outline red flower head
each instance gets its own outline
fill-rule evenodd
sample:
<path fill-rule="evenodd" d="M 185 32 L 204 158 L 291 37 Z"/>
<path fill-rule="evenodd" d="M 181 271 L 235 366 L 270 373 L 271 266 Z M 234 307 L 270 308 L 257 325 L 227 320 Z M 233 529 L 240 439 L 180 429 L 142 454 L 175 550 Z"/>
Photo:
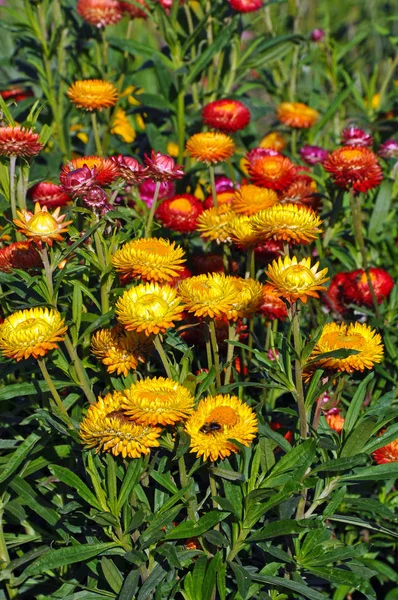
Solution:
<path fill-rule="evenodd" d="M 262 304 L 260 310 L 266 319 L 272 320 L 276 319 L 283 320 L 287 317 L 287 308 L 285 303 L 281 298 L 279 293 L 275 290 L 273 286 L 269 284 L 264 284 L 262 291 Z"/>
<path fill-rule="evenodd" d="M 362 129 L 351 126 L 343 130 L 342 135 L 341 142 L 343 145 L 347 145 L 367 147 L 371 146 L 373 142 L 373 137 Z"/>
<path fill-rule="evenodd" d="M 257 261 L 264 265 L 270 264 L 273 260 L 277 260 L 281 254 L 283 250 L 283 242 L 270 239 L 265 241 L 254 249 L 255 256 Z"/>
<path fill-rule="evenodd" d="M 12 100 L 18 103 L 23 100 L 33 96 L 33 92 L 29 89 L 25 89 L 18 87 L 14 87 L 0 92 L 0 96 L 5 100 Z"/>
<path fill-rule="evenodd" d="M 92 25 L 98 28 L 104 27 L 108 25 L 117 23 L 122 17 L 122 11 L 119 0 L 78 0 L 77 5 L 77 11 L 83 19 Z"/>
<path fill-rule="evenodd" d="M 393 462 L 398 462 L 398 438 L 388 444 L 376 450 L 372 454 L 374 461 L 378 464 L 383 464 Z M 380 434 L 384 433 L 384 429 Z"/>
<path fill-rule="evenodd" d="M 220 130 L 227 133 L 232 133 L 243 129 L 250 123 L 250 110 L 243 104 L 236 100 L 223 99 L 211 102 L 204 107 L 202 111 L 203 122 L 210 127 Z"/>
<path fill-rule="evenodd" d="M 182 178 L 184 175 L 183 167 L 181 165 L 177 165 L 172 157 L 153 150 L 152 149 L 151 156 L 145 155 L 145 162 L 148 167 L 148 175 L 153 179 L 164 182 Z"/>
<path fill-rule="evenodd" d="M 231 7 L 238 12 L 246 13 L 250 12 L 254 12 L 260 9 L 263 5 L 262 0 L 228 0 Z"/>
<path fill-rule="evenodd" d="M 325 295 L 325 303 L 330 309 L 341 314 L 347 312 L 346 302 L 348 304 L 345 292 L 346 286 L 352 287 L 355 294 L 355 282 L 352 282 L 352 279 L 348 273 L 337 273 L 332 280 L 330 286 Z"/>
<path fill-rule="evenodd" d="M 103 209 L 108 203 L 108 196 L 104 190 L 98 186 L 94 186 L 89 188 L 83 196 L 83 201 L 89 208 L 96 209 Z"/>
<path fill-rule="evenodd" d="M 195 257 L 193 262 L 195 275 L 208 274 L 217 272 L 224 273 L 225 269 L 222 255 L 216 254 L 203 254 Z M 232 266 L 234 271 L 237 269 L 237 265 L 235 262 Z"/>
<path fill-rule="evenodd" d="M 198 216 L 203 212 L 203 205 L 196 197 L 190 194 L 181 194 L 162 202 L 156 212 L 156 216 L 164 226 L 174 231 L 183 232 L 191 232 L 196 230 Z"/>
<path fill-rule="evenodd" d="M 390 294 L 394 285 L 394 281 L 387 271 L 379 268 L 369 268 L 369 274 L 378 303 L 381 304 Z M 353 303 L 366 306 L 372 306 L 372 297 L 367 278 L 366 273 L 363 269 L 358 269 L 351 274 L 356 283 L 356 290 L 355 297 L 349 298 Z"/>
<path fill-rule="evenodd" d="M 34 244 L 30 241 L 25 241 L 23 242 L 15 242 L 1 249 L 0 250 L 0 272 L 9 272 L 15 269 L 20 269 L 26 271 L 33 269 L 37 269 L 43 267 L 41 258 Z"/>
<path fill-rule="evenodd" d="M 356 192 L 365 192 L 378 186 L 383 178 L 382 171 L 377 161 L 377 157 L 372 151 L 365 147 L 355 146 L 345 146 L 335 150 L 332 154 L 327 157 L 323 164 L 326 171 L 331 173 L 335 184 L 339 187 L 347 189 L 351 188 Z"/>
<path fill-rule="evenodd" d="M 71 201 L 70 195 L 66 194 L 62 186 L 57 185 L 47 181 L 43 181 L 32 187 L 29 192 L 30 197 L 34 203 L 38 202 L 41 206 L 45 206 L 48 208 L 56 208 L 59 206 L 63 206 Z"/>
<path fill-rule="evenodd" d="M 179 283 L 183 280 L 192 277 L 192 273 L 187 267 L 183 266 L 182 269 L 177 276 L 167 283 L 172 287 L 177 288 Z"/>
<path fill-rule="evenodd" d="M 248 163 L 248 170 L 253 182 L 257 185 L 280 191 L 287 189 L 295 179 L 297 175 L 297 171 L 295 166 L 288 158 L 281 155 L 274 156 L 264 156 L 256 158 Z"/>
<path fill-rule="evenodd" d="M 31 157 L 39 154 L 43 147 L 39 140 L 39 135 L 31 130 L 16 126 L 0 127 L 0 155 L 21 157 Z"/>
<path fill-rule="evenodd" d="M 121 10 L 133 18 L 147 18 L 147 13 L 139 8 L 135 5 L 125 1 L 120 1 L 119 4 Z M 148 8 L 144 0 L 134 0 L 134 2 L 140 4 L 147 9 Z"/>
<path fill-rule="evenodd" d="M 217 195 L 217 202 L 219 206 L 225 204 L 231 205 L 235 193 L 234 189 L 229 191 L 217 192 L 216 197 Z M 203 204 L 204 209 L 208 209 L 214 207 L 214 204 L 212 195 L 209 195 L 205 200 Z"/>
<path fill-rule="evenodd" d="M 246 160 L 250 163 L 251 163 L 256 160 L 264 157 L 273 156 L 281 156 L 281 153 L 277 150 L 271 148 L 257 147 L 249 151 L 246 155 Z"/>
<path fill-rule="evenodd" d="M 293 431 L 279 422 L 271 422 L 269 425 L 272 430 L 282 434 L 285 439 L 290 443 L 292 442 L 293 438 Z"/>
<path fill-rule="evenodd" d="M 136 184 L 140 184 L 147 176 L 148 167 L 143 167 L 135 158 L 128 156 L 124 156 L 119 154 L 119 155 L 110 157 L 117 166 L 119 170 L 119 176 L 125 180 L 127 184 L 131 185 Z"/>
<path fill-rule="evenodd" d="M 61 184 L 64 188 L 66 192 L 74 196 L 81 195 L 81 190 L 85 191 L 93 185 L 104 186 L 108 185 L 117 179 L 119 175 L 119 169 L 116 163 L 110 158 L 104 158 L 96 156 L 88 156 L 73 159 L 66 165 L 62 167 L 60 178 Z M 74 171 L 70 177 L 67 176 Z"/>
<path fill-rule="evenodd" d="M 156 186 L 156 181 L 152 179 L 145 179 L 143 183 L 139 186 L 139 192 L 141 200 L 146 203 L 148 207 L 152 207 Z M 172 197 L 175 193 L 175 187 L 173 181 L 164 181 L 161 182 L 158 199 L 160 201 Z"/>
<path fill-rule="evenodd" d="M 307 207 L 313 208 L 314 210 L 318 209 L 320 202 L 320 195 L 316 193 L 316 191 L 312 184 L 309 184 L 298 178 L 288 188 L 283 194 L 281 202 L 297 203 Z"/>

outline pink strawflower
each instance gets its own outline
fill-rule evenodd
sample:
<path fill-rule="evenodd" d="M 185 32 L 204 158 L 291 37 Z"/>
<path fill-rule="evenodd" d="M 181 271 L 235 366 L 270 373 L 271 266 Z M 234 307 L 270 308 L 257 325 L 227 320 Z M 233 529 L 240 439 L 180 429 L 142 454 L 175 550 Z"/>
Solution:
<path fill-rule="evenodd" d="M 184 175 L 183 167 L 181 165 L 177 165 L 174 159 L 170 156 L 152 150 L 151 155 L 152 156 L 144 155 L 145 162 L 148 167 L 148 175 L 153 179 L 164 182 L 182 178 Z"/>
<path fill-rule="evenodd" d="M 301 157 L 307 164 L 312 165 L 316 164 L 321 163 L 326 159 L 328 155 L 328 151 L 319 146 L 305 145 L 299 151 Z"/>
<path fill-rule="evenodd" d="M 370 147 L 373 142 L 373 137 L 362 129 L 351 126 L 343 130 L 341 139 L 341 143 L 346 146 L 349 145 L 355 146 Z"/>

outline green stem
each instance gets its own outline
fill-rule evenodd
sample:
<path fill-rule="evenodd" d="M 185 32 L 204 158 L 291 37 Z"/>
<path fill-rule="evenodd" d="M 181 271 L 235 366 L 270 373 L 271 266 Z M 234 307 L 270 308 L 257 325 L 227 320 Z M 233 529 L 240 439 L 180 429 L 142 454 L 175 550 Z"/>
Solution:
<path fill-rule="evenodd" d="M 16 191 L 15 182 L 16 160 L 16 156 L 12 155 L 10 158 L 9 173 L 9 180 L 10 200 L 12 215 L 13 220 L 17 219 L 16 204 Z"/>
<path fill-rule="evenodd" d="M 91 388 L 91 383 L 88 376 L 86 371 L 77 353 L 76 349 L 72 343 L 68 335 L 65 336 L 64 342 L 69 355 L 76 371 L 77 376 L 79 380 L 80 386 L 90 404 L 96 403 L 96 398 Z"/>
<path fill-rule="evenodd" d="M 184 488 L 189 484 L 189 481 L 186 470 L 184 455 L 182 455 L 178 460 L 181 487 Z M 185 497 L 188 503 L 188 514 L 189 518 L 193 521 L 197 521 L 197 518 L 195 502 L 192 499 L 191 494 L 188 489 L 185 494 Z"/>
<path fill-rule="evenodd" d="M 215 183 L 215 178 L 214 167 L 213 165 L 209 165 L 210 181 L 211 185 L 211 189 L 213 201 L 214 206 L 217 207 L 218 205 L 216 188 Z"/>
<path fill-rule="evenodd" d="M 3 525 L 3 509 L 0 512 L 0 558 L 4 563 L 1 568 L 6 569 L 9 563 L 10 563 L 10 559 L 9 555 L 4 536 Z M 7 596 L 9 600 L 12 600 L 13 598 L 17 598 L 18 594 L 18 590 L 6 582 L 5 587 L 7 591 Z M 11 580 L 13 580 L 13 576 Z"/>
<path fill-rule="evenodd" d="M 179 148 L 178 153 L 178 163 L 182 164 L 185 147 L 185 126 L 184 122 L 185 114 L 185 90 L 183 89 L 179 91 L 177 99 L 177 121 L 178 143 Z"/>
<path fill-rule="evenodd" d="M 165 370 L 169 379 L 173 379 L 173 376 L 170 368 L 170 364 L 166 354 L 164 350 L 162 342 L 160 338 L 159 334 L 157 334 L 154 339 L 154 345 L 159 355 Z"/>
<path fill-rule="evenodd" d="M 159 193 L 161 184 L 161 181 L 157 181 L 156 184 L 154 196 L 153 201 L 148 218 L 145 229 L 144 237 L 147 238 L 151 236 L 154 216 L 156 210 Z"/>
<path fill-rule="evenodd" d="M 49 259 L 47 247 L 43 245 L 40 252 L 43 264 L 48 288 L 51 301 L 52 305 L 54 302 L 54 293 L 52 273 L 53 273 L 51 265 Z"/>
<path fill-rule="evenodd" d="M 218 390 L 221 386 L 221 374 L 218 345 L 216 335 L 215 324 L 213 319 L 210 319 L 208 324 L 209 326 L 210 338 L 213 352 L 214 362 L 216 373 L 216 384 Z"/>
<path fill-rule="evenodd" d="M 300 358 L 301 350 L 300 325 L 299 312 L 297 304 L 292 306 L 293 311 L 293 335 L 295 352 L 297 356 L 295 360 L 295 372 L 296 398 L 298 407 L 300 427 L 300 434 L 302 438 L 307 438 L 308 428 L 305 405 L 303 382 L 302 375 L 303 371 Z"/>
<path fill-rule="evenodd" d="M 52 396 L 59 411 L 62 419 L 67 425 L 69 429 L 74 429 L 74 428 L 67 411 L 56 389 L 48 371 L 46 366 L 44 357 L 38 357 L 38 364 L 44 379 L 48 386 Z"/>
<path fill-rule="evenodd" d="M 103 156 L 103 153 L 102 146 L 99 134 L 98 124 L 96 114 L 94 111 L 91 114 L 91 118 L 94 137 L 95 142 L 96 150 L 99 156 Z"/>
<path fill-rule="evenodd" d="M 294 158 L 298 157 L 297 156 L 297 129 L 293 128 L 291 134 L 291 153 Z"/>
<path fill-rule="evenodd" d="M 380 319 L 381 317 L 380 309 L 374 289 L 369 270 L 369 266 L 367 258 L 367 253 L 362 230 L 362 213 L 361 209 L 360 196 L 358 195 L 356 199 L 352 187 L 350 190 L 350 205 L 352 214 L 354 233 L 355 239 L 361 253 L 363 269 L 365 270 L 368 285 L 372 299 L 376 316 Z"/>
<path fill-rule="evenodd" d="M 217 485 L 214 476 L 214 475 L 210 468 L 208 472 L 209 474 L 209 480 L 212 499 L 213 508 L 216 509 L 220 508 L 219 505 L 215 499 L 217 495 Z M 219 527 L 215 527 L 216 530 Z"/>
<path fill-rule="evenodd" d="M 225 374 L 224 385 L 230 384 L 231 375 L 233 360 L 234 349 L 234 345 L 229 342 L 235 341 L 236 337 L 236 323 L 229 323 L 228 341 L 227 358 L 227 369 Z"/>
<path fill-rule="evenodd" d="M 110 310 L 109 295 L 109 284 L 108 280 L 103 280 L 103 272 L 105 272 L 107 268 L 107 264 L 103 250 L 102 243 L 99 233 L 98 228 L 94 234 L 94 239 L 98 261 L 100 265 L 102 272 L 100 278 L 101 282 L 100 286 L 101 304 L 102 313 L 105 314 Z"/>

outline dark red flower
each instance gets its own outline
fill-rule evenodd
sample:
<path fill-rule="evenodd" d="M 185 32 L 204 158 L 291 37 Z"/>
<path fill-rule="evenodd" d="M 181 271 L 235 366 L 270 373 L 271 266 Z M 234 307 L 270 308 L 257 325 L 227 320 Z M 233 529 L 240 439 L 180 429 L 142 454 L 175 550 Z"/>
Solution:
<path fill-rule="evenodd" d="M 238 12 L 246 13 L 250 12 L 254 12 L 260 9 L 263 5 L 262 0 L 228 0 L 231 7 Z"/>
<path fill-rule="evenodd" d="M 173 197 L 162 202 L 159 206 L 156 212 L 156 216 L 164 226 L 174 231 L 183 232 L 191 232 L 196 230 L 198 216 L 203 212 L 203 205 L 196 197 L 190 194 L 182 194 Z"/>
<path fill-rule="evenodd" d="M 119 169 L 116 163 L 110 158 L 104 158 L 97 156 L 86 156 L 77 158 L 71 160 L 68 164 L 63 166 L 61 171 L 60 178 L 61 184 L 69 194 L 67 187 L 73 188 L 70 182 L 67 178 L 68 174 L 74 171 L 75 183 L 78 190 L 79 182 L 82 183 L 85 190 L 92 185 L 107 186 L 118 178 L 119 174 Z"/>
<path fill-rule="evenodd" d="M 184 175 L 183 167 L 181 165 L 177 165 L 172 157 L 152 150 L 150 158 L 148 155 L 143 156 L 148 167 L 148 175 L 155 180 L 164 182 L 182 178 Z"/>
<path fill-rule="evenodd" d="M 25 157 L 29 158 L 38 154 L 42 150 L 43 146 L 40 142 L 39 135 L 31 130 L 18 126 L 10 126 L 8 127 L 0 127 L 0 155 L 8 156 Z"/>
<path fill-rule="evenodd" d="M 269 425 L 272 430 L 282 434 L 285 439 L 290 443 L 293 441 L 293 431 L 286 426 L 279 422 L 271 422 Z"/>
<path fill-rule="evenodd" d="M 138 184 L 142 183 L 147 176 L 148 167 L 143 167 L 135 158 L 128 156 L 124 156 L 119 154 L 119 155 L 110 157 L 117 166 L 119 170 L 119 174 L 129 185 Z"/>
<path fill-rule="evenodd" d="M 40 206 L 45 206 L 48 208 L 56 208 L 59 206 L 63 206 L 71 201 L 70 195 L 66 194 L 63 187 L 47 181 L 44 181 L 37 184 L 30 189 L 29 195 L 33 203 L 39 202 Z"/>
<path fill-rule="evenodd" d="M 383 178 L 383 173 L 377 161 L 377 157 L 372 151 L 365 147 L 357 146 L 344 146 L 337 149 L 324 161 L 323 165 L 326 171 L 331 173 L 332 178 L 337 186 L 346 189 L 351 188 L 356 192 L 365 192 L 378 186 Z"/>
<path fill-rule="evenodd" d="M 381 304 L 390 294 L 394 286 L 394 281 L 388 272 L 380 268 L 370 268 L 369 273 L 372 284 L 378 303 Z M 356 282 L 356 297 L 351 299 L 353 303 L 366 306 L 372 306 L 372 298 L 366 273 L 363 269 L 359 269 L 351 273 Z"/>
<path fill-rule="evenodd" d="M 273 261 L 279 258 L 283 249 L 283 242 L 279 241 L 271 240 L 267 240 L 262 244 L 258 246 L 254 249 L 255 256 L 257 261 L 264 265 L 267 265 Z"/>
<path fill-rule="evenodd" d="M 33 96 L 33 91 L 29 89 L 25 89 L 18 87 L 14 87 L 6 90 L 1 91 L 0 96 L 5 100 L 12 100 L 18 103 L 23 100 Z"/>
<path fill-rule="evenodd" d="M 224 99 L 211 102 L 204 107 L 202 111 L 203 122 L 210 127 L 214 128 L 227 133 L 232 133 L 243 129 L 250 123 L 250 111 L 244 104 L 236 100 L 228 99 Z"/>
<path fill-rule="evenodd" d="M 95 209 L 102 209 L 108 205 L 108 196 L 104 190 L 98 186 L 94 186 L 89 188 L 82 198 L 84 203 L 90 208 Z"/>
<path fill-rule="evenodd" d="M 15 242 L 1 249 L 0 250 L 0 272 L 10 272 L 14 269 L 20 269 L 26 271 L 33 269 L 42 268 L 42 260 L 33 242 L 27 241 L 23 242 Z"/>
<path fill-rule="evenodd" d="M 129 15 L 134 18 L 147 18 L 147 13 L 143 10 L 139 8 L 135 5 L 125 1 L 120 1 L 119 6 L 121 10 Z M 134 0 L 135 3 L 140 4 L 147 9 L 148 8 L 144 0 Z"/>
<path fill-rule="evenodd" d="M 287 316 L 287 308 L 285 302 L 281 298 L 278 292 L 276 292 L 272 285 L 268 284 L 264 284 L 262 291 L 262 304 L 260 310 L 265 317 L 270 320 L 278 319 L 283 321 Z"/>

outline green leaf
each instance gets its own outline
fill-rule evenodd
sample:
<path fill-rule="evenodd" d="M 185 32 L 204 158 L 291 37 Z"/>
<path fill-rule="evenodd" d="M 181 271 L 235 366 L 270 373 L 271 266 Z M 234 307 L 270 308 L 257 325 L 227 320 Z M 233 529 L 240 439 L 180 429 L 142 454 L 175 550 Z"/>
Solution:
<path fill-rule="evenodd" d="M 123 583 L 123 579 L 122 575 L 117 567 L 113 561 L 104 556 L 101 559 L 101 567 L 105 578 L 107 582 L 113 591 L 118 594 L 122 587 Z"/>
<path fill-rule="evenodd" d="M 318 527 L 318 525 L 314 519 L 304 519 L 299 521 L 282 519 L 278 521 L 272 522 L 266 525 L 246 539 L 247 542 L 263 541 L 263 540 L 280 536 L 299 533 L 303 533 L 311 528 Z"/>
<path fill-rule="evenodd" d="M 108 543 L 86 544 L 77 545 L 56 550 L 50 550 L 24 570 L 21 576 L 24 578 L 36 576 L 46 571 L 63 567 L 73 564 L 84 562 L 108 550 L 117 546 L 113 541 Z"/>
<path fill-rule="evenodd" d="M 107 37 L 107 41 L 110 46 L 134 56 L 135 55 L 151 60 L 155 57 L 168 69 L 173 70 L 173 63 L 167 56 L 150 45 L 137 42 L 133 40 L 128 40 L 121 38 L 111 37 Z"/>
<path fill-rule="evenodd" d="M 371 453 L 383 446 L 388 444 L 394 440 L 398 437 L 398 423 L 396 423 L 388 428 L 383 434 L 378 436 L 374 439 L 372 439 L 364 446 L 363 451 L 366 452 Z"/>
<path fill-rule="evenodd" d="M 135 596 L 140 578 L 140 574 L 139 570 L 132 570 L 127 576 L 124 582 L 118 598 L 118 600 L 131 600 Z"/>
<path fill-rule="evenodd" d="M 7 462 L 5 467 L 0 473 L 0 483 L 4 481 L 13 474 L 27 457 L 38 441 L 41 437 L 32 432 L 17 449 L 11 455 L 7 456 Z"/>
<path fill-rule="evenodd" d="M 216 54 L 230 43 L 232 34 L 235 24 L 233 20 L 231 24 L 223 29 L 217 36 L 212 44 L 207 47 L 199 56 L 190 69 L 189 73 L 185 81 L 185 86 L 191 85 L 200 75 L 208 65 Z"/>
<path fill-rule="evenodd" d="M 50 391 L 46 382 L 37 380 L 33 383 L 24 382 L 8 385 L 0 389 L 0 401 L 14 399 L 12 398 L 35 395 L 43 392 L 47 393 Z M 65 381 L 53 380 L 53 383 L 56 389 L 60 389 L 70 387 L 72 383 L 71 381 Z"/>
<path fill-rule="evenodd" d="M 389 463 L 376 465 L 361 469 L 353 474 L 348 474 L 343 476 L 343 480 L 348 481 L 348 480 L 353 481 L 381 481 L 387 479 L 398 478 L 398 462 Z"/>
<path fill-rule="evenodd" d="M 145 462 L 141 459 L 134 459 L 136 460 L 130 461 L 124 478 L 120 489 L 117 506 L 119 513 L 123 506 L 130 495 L 141 476 L 145 468 Z"/>
<path fill-rule="evenodd" d="M 29 509 L 35 512 L 50 525 L 54 526 L 59 521 L 59 516 L 57 512 L 48 506 L 43 496 L 37 494 L 31 486 L 24 480 L 20 477 L 14 477 L 10 482 L 10 486 L 14 491 L 23 501 Z"/>
<path fill-rule="evenodd" d="M 249 572 L 244 568 L 234 563 L 230 563 L 230 566 L 234 572 L 239 594 L 242 596 L 242 600 L 245 600 L 250 588 L 251 584 L 251 577 Z"/>
<path fill-rule="evenodd" d="M 305 462 L 311 462 L 316 453 L 316 444 L 315 440 L 307 440 L 293 448 L 279 460 L 273 468 L 269 477 L 274 477 L 275 475 L 283 473 L 296 468 Z"/>
<path fill-rule="evenodd" d="M 314 137 L 320 132 L 322 131 L 326 124 L 330 122 L 339 109 L 342 104 L 350 94 L 352 90 L 353 84 L 340 92 L 330 104 L 328 108 L 324 114 L 315 125 L 311 128 L 311 132 Z"/>
<path fill-rule="evenodd" d="M 66 485 L 73 488 L 78 492 L 79 496 L 89 504 L 98 510 L 101 510 L 101 506 L 96 498 L 85 483 L 74 473 L 68 469 L 57 465 L 51 464 L 53 465 L 49 465 L 49 470 L 61 481 Z"/>
<path fill-rule="evenodd" d="M 366 528 L 371 530 L 380 532 L 398 538 L 398 532 L 391 530 L 387 528 L 374 523 L 370 523 L 363 519 L 346 515 L 342 515 L 334 514 L 328 516 L 328 519 L 334 521 L 345 523 L 356 526 L 360 528 Z"/>
<path fill-rule="evenodd" d="M 366 419 L 359 424 L 350 434 L 347 439 L 343 447 L 340 455 L 342 458 L 352 456 L 360 453 L 363 447 L 372 435 L 376 421 L 376 417 L 372 417 Z"/>
<path fill-rule="evenodd" d="M 354 427 L 360 413 L 365 397 L 368 383 L 373 380 L 374 376 L 375 376 L 374 372 L 370 372 L 367 376 L 359 385 L 351 401 L 350 400 L 350 405 L 345 418 L 344 427 L 344 432 L 350 432 Z"/>
<path fill-rule="evenodd" d="M 157 564 L 149 576 L 145 581 L 141 587 L 140 591 L 137 597 L 137 600 L 147 600 L 147 598 L 153 598 L 152 592 L 158 589 L 158 587 L 161 582 L 167 575 L 167 571 Z"/>
<path fill-rule="evenodd" d="M 218 511 L 212 510 L 196 522 L 192 521 L 186 521 L 177 526 L 165 536 L 165 540 L 182 539 L 190 537 L 197 537 L 203 534 L 212 528 L 217 524 L 222 521 L 228 516 L 229 512 Z"/>
<path fill-rule="evenodd" d="M 300 594 L 311 600 L 325 600 L 325 596 L 322 594 L 317 592 L 311 588 L 303 584 L 290 580 L 285 579 L 280 577 L 268 576 L 253 574 L 252 577 L 253 581 L 257 581 L 273 586 L 281 587 L 286 589 L 291 590 Z"/>
<path fill-rule="evenodd" d="M 381 233 L 385 225 L 390 208 L 392 195 L 392 184 L 389 180 L 385 179 L 382 183 L 379 189 L 375 200 L 372 214 L 369 223 L 368 234 L 370 241 L 377 241 L 378 234 Z"/>

